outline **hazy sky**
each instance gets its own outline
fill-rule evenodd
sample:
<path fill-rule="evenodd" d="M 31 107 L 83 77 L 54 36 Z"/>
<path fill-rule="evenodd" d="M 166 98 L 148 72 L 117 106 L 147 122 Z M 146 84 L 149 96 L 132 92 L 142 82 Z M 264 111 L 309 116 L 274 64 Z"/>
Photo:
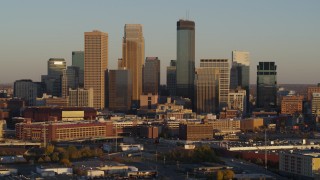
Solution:
<path fill-rule="evenodd" d="M 0 3 L 0 83 L 10 83 L 20 79 L 31 79 L 35 81 L 40 81 L 40 76 L 47 73 L 47 62 L 49 58 L 56 57 L 66 58 L 68 65 L 71 65 L 71 51 L 76 50 L 83 50 L 84 42 L 84 32 L 96 29 L 109 33 L 109 69 L 115 69 L 118 58 L 122 56 L 122 45 L 123 29 L 125 24 L 138 23 L 143 25 L 143 31 L 145 39 L 145 56 L 158 56 L 161 61 L 161 82 L 165 84 L 166 70 L 170 60 L 176 58 L 176 21 L 182 18 L 186 18 L 186 12 L 189 11 L 189 19 L 194 20 L 196 27 L 196 68 L 201 58 L 231 58 L 231 50 L 242 50 L 250 52 L 251 70 L 250 83 L 256 83 L 256 66 L 259 61 L 275 61 L 278 66 L 278 83 L 319 83 L 320 71 L 320 0 L 314 0 L 225 0 L 221 1 L 205 0 L 163 0 L 159 1 L 147 0 L 97 0 L 93 1 L 71 0 L 64 0 L 46 1 L 40 0 L 24 1 L 10 0 Z"/>

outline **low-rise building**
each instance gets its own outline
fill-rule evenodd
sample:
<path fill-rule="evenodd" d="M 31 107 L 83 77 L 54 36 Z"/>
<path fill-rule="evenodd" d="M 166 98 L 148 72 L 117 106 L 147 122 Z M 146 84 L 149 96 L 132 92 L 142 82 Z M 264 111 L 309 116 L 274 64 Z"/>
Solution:
<path fill-rule="evenodd" d="M 213 128 L 211 124 L 204 124 L 190 123 L 186 123 L 184 124 L 180 124 L 179 127 L 179 136 L 181 140 L 195 140 L 212 139 L 213 137 Z"/>
<path fill-rule="evenodd" d="M 289 153 L 291 152 L 286 152 L 284 153 L 280 153 L 279 156 L 280 156 L 279 161 L 279 170 L 282 172 L 293 175 L 305 176 L 306 177 L 313 178 L 315 173 L 319 171 L 320 167 L 320 153 L 310 152 L 297 152 Z"/>
<path fill-rule="evenodd" d="M 281 102 L 281 114 L 287 114 L 292 115 L 296 113 L 302 113 L 303 103 L 304 96 L 283 96 Z"/>
<path fill-rule="evenodd" d="M 263 119 L 261 118 L 250 118 L 248 119 L 244 119 L 240 121 L 240 127 L 241 131 L 255 131 L 259 130 L 260 127 L 264 125 Z"/>

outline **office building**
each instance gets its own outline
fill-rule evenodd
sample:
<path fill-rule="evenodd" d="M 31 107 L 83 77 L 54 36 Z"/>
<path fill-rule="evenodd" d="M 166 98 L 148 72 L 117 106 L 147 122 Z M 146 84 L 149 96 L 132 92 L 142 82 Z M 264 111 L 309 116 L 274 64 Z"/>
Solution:
<path fill-rule="evenodd" d="M 36 101 L 37 95 L 38 86 L 31 80 L 27 79 L 21 79 L 23 80 L 18 80 L 14 82 L 14 97 L 20 98 L 24 100 L 27 106 L 34 106 Z"/>
<path fill-rule="evenodd" d="M 131 109 L 132 93 L 132 88 L 131 90 L 132 84 L 132 80 L 130 71 L 126 69 L 120 69 L 116 70 L 110 70 L 109 73 L 109 110 L 121 112 L 126 112 Z"/>
<path fill-rule="evenodd" d="M 320 115 L 320 93 L 312 93 L 311 106 L 311 111 L 312 115 L 316 116 Z"/>
<path fill-rule="evenodd" d="M 288 115 L 301 114 L 302 112 L 303 107 L 303 103 L 304 97 L 303 96 L 283 96 L 281 102 L 281 114 L 290 114 Z"/>
<path fill-rule="evenodd" d="M 158 94 L 147 93 L 149 94 L 144 94 L 140 96 L 140 109 L 157 109 L 158 101 L 159 97 Z"/>
<path fill-rule="evenodd" d="M 143 34 L 142 29 L 142 25 L 138 24 L 126 24 L 124 28 L 124 34 L 122 48 L 122 56 L 121 67 L 123 67 L 129 70 L 132 84 L 132 96 L 133 106 L 138 107 L 139 105 L 140 96 L 142 93 L 142 79 L 143 81 L 142 73 L 142 69 L 144 64 L 145 52 L 145 47 Z"/>
<path fill-rule="evenodd" d="M 245 110 L 243 111 L 248 113 L 249 111 L 248 106 L 249 108 L 249 99 L 250 93 L 249 89 L 250 79 L 250 69 L 249 52 L 237 51 L 232 51 L 232 65 L 230 77 L 230 89 L 235 89 L 239 87 L 245 90 L 246 90 L 246 98 L 245 100 L 247 105 Z"/>
<path fill-rule="evenodd" d="M 84 57 L 84 88 L 86 89 L 93 88 L 93 104 L 94 108 L 101 109 L 105 107 L 105 90 L 106 81 L 105 77 L 107 72 L 108 64 L 108 34 L 106 33 L 95 30 L 91 32 L 85 32 L 84 35 L 85 41 L 84 46 L 85 44 Z"/>
<path fill-rule="evenodd" d="M 284 173 L 289 174 L 299 179 L 309 179 L 307 178 L 313 179 L 315 173 L 319 171 L 320 167 L 320 153 L 312 152 L 313 151 L 307 152 L 302 152 L 285 152 L 279 153 L 279 170 Z"/>
<path fill-rule="evenodd" d="M 193 21 L 185 20 L 179 20 L 177 23 L 177 53 L 176 70 L 177 74 L 176 81 L 177 86 L 176 91 L 177 95 L 194 100 L 194 87 L 195 65 L 195 24 Z"/>
<path fill-rule="evenodd" d="M 186 123 L 184 124 L 180 124 L 179 127 L 179 138 L 182 140 L 189 140 L 196 141 L 201 140 L 212 139 L 213 137 L 213 126 L 210 124 L 202 124 L 190 123 Z"/>
<path fill-rule="evenodd" d="M 219 70 L 215 68 L 207 67 L 201 67 L 196 69 L 195 82 L 195 107 L 198 114 L 207 113 L 216 113 L 218 110 L 219 105 L 217 104 L 219 103 L 218 99 L 219 93 L 218 95 L 219 85 Z"/>
<path fill-rule="evenodd" d="M 45 81 L 47 89 L 47 92 L 52 95 L 55 96 L 59 97 L 62 96 L 61 86 L 62 86 L 61 76 L 63 75 L 63 71 L 66 70 L 66 63 L 65 59 L 61 58 L 50 58 L 48 61 L 48 71 L 47 78 L 49 78 Z M 49 82 L 49 85 L 47 85 L 48 84 Z"/>
<path fill-rule="evenodd" d="M 72 51 L 72 66 L 80 68 L 79 69 L 79 87 L 83 87 L 84 85 L 84 51 Z"/>
<path fill-rule="evenodd" d="M 312 98 L 312 94 L 315 93 L 320 93 L 320 85 L 319 87 L 320 84 L 317 85 L 319 86 L 315 86 L 309 87 L 307 89 L 307 101 L 309 101 L 310 102 Z"/>
<path fill-rule="evenodd" d="M 113 131 L 113 127 L 112 122 L 87 121 L 63 122 L 53 122 L 46 124 L 39 122 L 33 122 L 32 123 L 30 119 L 25 122 L 16 124 L 16 135 L 17 139 L 22 140 L 43 141 L 45 137 L 47 143 L 48 142 L 70 141 L 75 140 L 85 140 L 89 138 L 109 138 L 114 136 Z M 46 133 L 46 135 L 43 134 Z"/>
<path fill-rule="evenodd" d="M 176 96 L 176 75 L 177 77 L 176 70 L 176 60 L 171 60 L 170 62 L 170 66 L 167 67 L 167 88 L 169 92 L 170 96 Z"/>
<path fill-rule="evenodd" d="M 277 98 L 277 70 L 276 72 L 277 67 L 274 62 L 259 62 L 259 64 L 257 67 L 257 99 L 256 104 L 257 108 L 261 108 L 267 110 L 274 108 L 276 108 Z"/>
<path fill-rule="evenodd" d="M 67 79 L 67 89 L 71 88 L 73 89 L 77 89 L 75 88 L 81 87 L 80 84 L 80 68 L 76 66 L 68 66 L 66 71 Z"/>
<path fill-rule="evenodd" d="M 93 88 L 86 89 L 80 88 L 73 89 L 69 88 L 69 94 L 68 92 L 69 102 L 69 106 L 74 107 L 93 107 Z"/>
<path fill-rule="evenodd" d="M 251 131 L 251 132 L 260 130 L 260 128 L 264 125 L 263 118 L 250 118 L 248 119 L 242 119 L 240 122 L 240 127 L 241 131 Z"/>
<path fill-rule="evenodd" d="M 145 66 L 144 64 L 143 71 L 143 93 L 146 94 L 150 93 L 154 94 L 158 94 L 160 86 L 160 60 L 157 58 L 159 57 L 146 57 Z"/>
<path fill-rule="evenodd" d="M 200 62 L 200 67 L 210 67 L 219 70 L 219 87 L 218 91 L 219 97 L 219 108 L 222 109 L 228 106 L 228 96 L 230 84 L 230 71 L 228 59 L 201 59 Z"/>
<path fill-rule="evenodd" d="M 247 95 L 246 94 L 247 91 L 238 87 L 237 89 L 231 90 L 230 91 L 228 95 L 228 109 L 232 110 L 236 110 L 241 111 L 241 113 L 245 114 L 247 105 L 246 100 Z"/>

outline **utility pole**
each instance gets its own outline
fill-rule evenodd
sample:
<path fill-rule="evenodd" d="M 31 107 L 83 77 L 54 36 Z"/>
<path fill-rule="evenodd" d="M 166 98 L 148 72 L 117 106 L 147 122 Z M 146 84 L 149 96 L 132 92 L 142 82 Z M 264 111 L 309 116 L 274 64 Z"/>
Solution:
<path fill-rule="evenodd" d="M 267 172 L 267 140 L 266 127 L 265 130 L 265 169 Z"/>
<path fill-rule="evenodd" d="M 116 147 L 115 148 L 117 153 L 117 123 L 116 125 Z"/>

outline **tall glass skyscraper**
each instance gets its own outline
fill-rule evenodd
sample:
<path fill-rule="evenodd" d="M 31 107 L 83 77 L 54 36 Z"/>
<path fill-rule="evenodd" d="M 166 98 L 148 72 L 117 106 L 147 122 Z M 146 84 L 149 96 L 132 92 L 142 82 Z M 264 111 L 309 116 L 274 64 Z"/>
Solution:
<path fill-rule="evenodd" d="M 167 88 L 169 92 L 170 96 L 176 96 L 176 60 L 171 60 L 170 62 L 170 66 L 167 67 Z"/>
<path fill-rule="evenodd" d="M 158 57 L 146 57 L 145 66 L 144 64 L 143 73 L 143 93 L 146 94 L 150 93 L 154 94 L 158 94 L 159 93 L 160 83 L 160 59 L 159 61 Z"/>
<path fill-rule="evenodd" d="M 84 51 L 72 51 L 72 66 L 80 67 L 79 68 L 79 86 L 82 87 L 84 86 Z"/>
<path fill-rule="evenodd" d="M 250 73 L 250 69 L 249 52 L 237 51 L 232 51 L 232 63 L 230 83 L 230 89 L 234 90 L 238 88 L 239 87 L 242 89 L 246 90 L 246 101 L 247 107 L 245 111 L 248 113 L 249 111 L 248 107 L 249 103 L 249 97 L 250 95 L 249 86 L 250 80 L 249 82 Z"/>
<path fill-rule="evenodd" d="M 179 20 L 177 23 L 177 62 L 176 66 L 177 72 L 177 79 L 176 77 L 177 87 L 176 92 L 178 96 L 189 98 L 192 100 L 194 99 L 194 88 L 195 66 L 195 24 L 193 21 L 185 20 Z"/>
<path fill-rule="evenodd" d="M 142 29 L 142 25 L 140 24 L 126 24 L 124 28 L 124 34 L 122 48 L 122 56 L 121 67 L 127 68 L 131 74 L 130 76 L 132 79 L 132 94 L 133 106 L 139 106 L 140 95 L 142 94 L 142 67 L 143 69 L 145 55 L 144 40 Z"/>
<path fill-rule="evenodd" d="M 257 108 L 262 108 L 268 110 L 276 107 L 277 99 L 277 73 L 276 71 L 277 67 L 274 62 L 259 62 L 259 64 L 257 67 L 257 99 L 256 104 Z"/>

